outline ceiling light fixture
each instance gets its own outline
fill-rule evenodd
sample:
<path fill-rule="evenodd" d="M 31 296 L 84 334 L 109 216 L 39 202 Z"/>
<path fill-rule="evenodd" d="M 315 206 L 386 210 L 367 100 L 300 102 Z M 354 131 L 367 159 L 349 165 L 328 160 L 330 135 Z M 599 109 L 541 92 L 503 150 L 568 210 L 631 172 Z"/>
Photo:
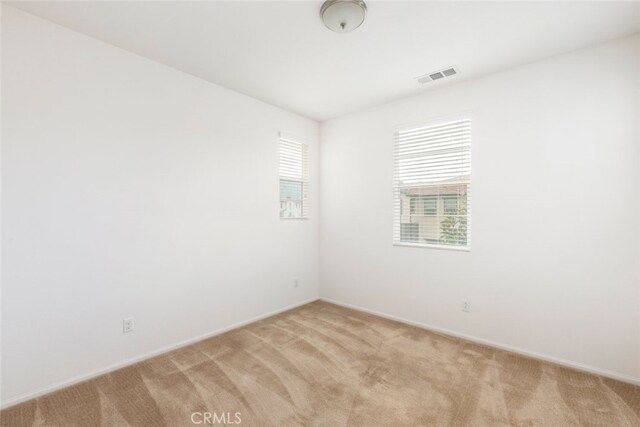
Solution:
<path fill-rule="evenodd" d="M 362 0 L 326 0 L 321 7 L 320 14 L 323 21 L 326 27 L 335 32 L 344 33 L 349 32 L 359 27 L 364 21 L 367 9 L 366 3 Z"/>

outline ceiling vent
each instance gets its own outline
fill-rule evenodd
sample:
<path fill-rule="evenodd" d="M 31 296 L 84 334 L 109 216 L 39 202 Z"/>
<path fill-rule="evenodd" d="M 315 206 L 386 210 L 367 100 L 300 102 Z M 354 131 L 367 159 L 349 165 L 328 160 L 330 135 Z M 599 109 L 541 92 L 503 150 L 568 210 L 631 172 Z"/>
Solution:
<path fill-rule="evenodd" d="M 444 69 L 423 75 L 415 78 L 418 83 L 423 84 L 449 77 L 459 74 L 457 67 L 453 66 Z"/>

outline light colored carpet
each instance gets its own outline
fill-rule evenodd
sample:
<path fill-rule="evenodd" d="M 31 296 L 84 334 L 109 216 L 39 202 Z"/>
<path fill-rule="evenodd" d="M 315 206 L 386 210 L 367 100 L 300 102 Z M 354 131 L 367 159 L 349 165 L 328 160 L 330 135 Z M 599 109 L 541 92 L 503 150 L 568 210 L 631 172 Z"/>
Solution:
<path fill-rule="evenodd" d="M 322 302 L 310 304 L 19 405 L 1 412 L 2 426 L 192 426 L 191 413 L 208 413 L 236 422 L 235 413 L 239 413 L 241 425 L 279 426 L 300 425 L 344 426 L 414 426 L 489 426 L 506 425 L 529 426 L 640 426 L 640 388 L 515 355 Z M 203 415 L 195 414 L 195 422 L 203 421 Z"/>

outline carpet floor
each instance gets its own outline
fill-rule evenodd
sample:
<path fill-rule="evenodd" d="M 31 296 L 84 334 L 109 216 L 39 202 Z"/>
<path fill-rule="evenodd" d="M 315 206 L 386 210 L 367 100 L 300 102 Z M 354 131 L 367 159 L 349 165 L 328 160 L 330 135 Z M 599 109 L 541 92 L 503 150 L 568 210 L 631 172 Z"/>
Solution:
<path fill-rule="evenodd" d="M 0 413 L 2 426 L 188 426 L 226 423 L 247 426 L 417 426 L 640 426 L 640 387 L 595 376 L 442 335 L 323 302 L 315 302 L 7 409 Z"/>

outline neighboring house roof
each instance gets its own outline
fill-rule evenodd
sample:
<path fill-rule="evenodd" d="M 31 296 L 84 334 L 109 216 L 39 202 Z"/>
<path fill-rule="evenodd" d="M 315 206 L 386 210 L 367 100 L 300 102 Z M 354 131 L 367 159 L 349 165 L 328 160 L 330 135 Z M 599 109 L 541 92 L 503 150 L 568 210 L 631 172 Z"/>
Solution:
<path fill-rule="evenodd" d="M 440 181 L 421 184 L 412 184 L 406 187 L 401 186 L 402 193 L 411 196 L 432 195 L 465 194 L 467 191 L 467 187 L 469 184 L 469 175 Z"/>

